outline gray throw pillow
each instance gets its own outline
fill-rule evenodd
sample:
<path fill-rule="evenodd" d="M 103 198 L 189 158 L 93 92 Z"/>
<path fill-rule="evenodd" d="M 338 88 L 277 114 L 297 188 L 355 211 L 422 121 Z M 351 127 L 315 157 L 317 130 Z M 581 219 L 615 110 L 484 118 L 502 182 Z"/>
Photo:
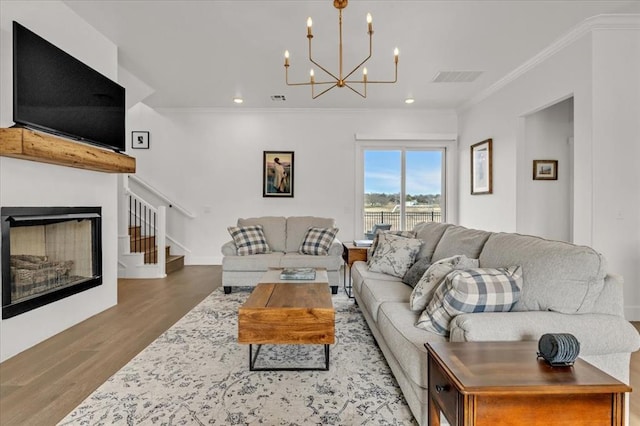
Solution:
<path fill-rule="evenodd" d="M 415 286 L 424 274 L 431 264 L 431 257 L 425 257 L 415 262 L 409 269 L 402 279 L 402 282 L 414 288 Z"/>

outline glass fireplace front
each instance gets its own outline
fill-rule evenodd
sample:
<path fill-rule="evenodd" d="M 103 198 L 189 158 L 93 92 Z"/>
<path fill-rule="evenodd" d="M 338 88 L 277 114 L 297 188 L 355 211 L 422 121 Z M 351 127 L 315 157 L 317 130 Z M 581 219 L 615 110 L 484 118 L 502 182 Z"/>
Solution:
<path fill-rule="evenodd" d="M 2 270 L 2 319 L 9 318 L 102 284 L 101 251 L 101 207 L 1 207 L 2 250 L 1 260 Z"/>

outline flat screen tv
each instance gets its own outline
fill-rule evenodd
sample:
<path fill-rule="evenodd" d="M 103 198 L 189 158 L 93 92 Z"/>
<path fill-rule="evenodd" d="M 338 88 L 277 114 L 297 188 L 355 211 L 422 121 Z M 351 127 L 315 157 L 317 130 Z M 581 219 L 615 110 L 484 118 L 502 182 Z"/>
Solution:
<path fill-rule="evenodd" d="M 121 86 L 52 44 L 18 23 L 13 21 L 13 119 L 16 125 L 34 129 L 89 143 L 119 151 L 125 151 L 125 89 Z"/>

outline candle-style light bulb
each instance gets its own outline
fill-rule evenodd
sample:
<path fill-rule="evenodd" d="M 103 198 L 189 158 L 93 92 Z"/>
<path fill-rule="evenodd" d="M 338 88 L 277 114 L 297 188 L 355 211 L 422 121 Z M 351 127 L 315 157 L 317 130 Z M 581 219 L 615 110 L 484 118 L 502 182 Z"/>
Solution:
<path fill-rule="evenodd" d="M 397 47 L 394 50 L 394 60 L 396 64 L 398 63 L 399 51 Z"/>
<path fill-rule="evenodd" d="M 307 22 L 307 24 L 308 36 L 312 36 L 312 21 L 311 17 L 308 17 Z"/>
<path fill-rule="evenodd" d="M 363 72 L 363 80 L 366 84 L 367 80 L 367 76 L 368 72 L 366 67 L 364 67 Z"/>
<path fill-rule="evenodd" d="M 285 57 L 285 61 L 284 65 L 287 66 L 289 65 L 289 51 L 287 50 L 285 50 L 284 57 Z"/>
<path fill-rule="evenodd" d="M 310 82 L 313 83 L 314 83 L 315 79 L 314 78 L 314 71 L 312 68 L 310 71 Z"/>
<path fill-rule="evenodd" d="M 372 33 L 372 17 L 370 13 L 367 13 L 366 20 L 367 20 L 368 28 L 368 32 L 371 33 Z"/>

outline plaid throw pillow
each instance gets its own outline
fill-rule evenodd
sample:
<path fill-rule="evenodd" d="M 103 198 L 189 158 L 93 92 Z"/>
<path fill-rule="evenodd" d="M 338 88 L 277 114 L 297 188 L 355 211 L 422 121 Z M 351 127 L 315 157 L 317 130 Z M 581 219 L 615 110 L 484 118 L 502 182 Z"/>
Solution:
<path fill-rule="evenodd" d="M 268 246 L 261 224 L 241 227 L 233 226 L 227 228 L 235 243 L 237 250 L 237 254 L 241 256 L 245 255 L 269 253 L 271 252 L 269 245 Z"/>
<path fill-rule="evenodd" d="M 463 313 L 490 312 L 509 312 L 519 299 L 523 281 L 522 276 L 522 267 L 515 266 L 507 268 L 487 269 L 477 268 L 462 270 L 456 270 L 450 273 L 436 291 L 434 296 L 418 320 L 416 326 L 440 335 L 449 336 L 449 322 L 457 315 Z"/>
<path fill-rule="evenodd" d="M 310 255 L 328 255 L 329 250 L 334 239 L 338 232 L 338 228 L 326 228 L 310 227 L 305 235 L 302 243 L 299 248 L 299 253 Z"/>

